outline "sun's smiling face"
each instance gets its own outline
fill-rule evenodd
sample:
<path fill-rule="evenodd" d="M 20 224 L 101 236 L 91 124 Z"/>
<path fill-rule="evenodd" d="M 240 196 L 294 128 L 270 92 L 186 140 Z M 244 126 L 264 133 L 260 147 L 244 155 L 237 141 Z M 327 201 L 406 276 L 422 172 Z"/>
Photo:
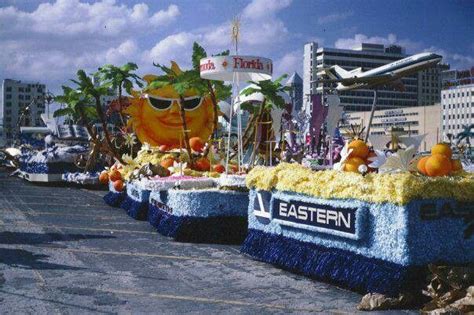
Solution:
<path fill-rule="evenodd" d="M 135 93 L 131 99 L 131 105 L 124 112 L 130 115 L 129 122 L 132 126 L 139 139 L 142 143 L 146 142 L 153 146 L 166 145 L 172 147 L 179 147 L 181 142 L 184 147 L 184 139 L 182 131 L 182 122 L 180 113 L 179 96 L 171 87 L 166 87 L 148 91 L 144 94 Z M 213 117 L 212 101 L 207 97 L 201 97 L 193 90 L 189 90 L 184 95 L 184 106 L 186 124 L 189 131 L 189 137 L 199 137 L 206 140 L 212 133 Z M 153 76 L 146 76 L 143 78 L 147 81 L 152 80 Z"/>

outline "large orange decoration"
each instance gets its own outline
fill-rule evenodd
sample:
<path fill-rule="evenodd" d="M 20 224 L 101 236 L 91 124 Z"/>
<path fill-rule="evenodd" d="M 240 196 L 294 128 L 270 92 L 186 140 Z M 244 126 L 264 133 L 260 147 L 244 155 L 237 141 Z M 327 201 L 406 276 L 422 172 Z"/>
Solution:
<path fill-rule="evenodd" d="M 179 100 L 179 95 L 170 85 L 166 87 L 150 90 L 145 94 L 134 91 L 132 92 L 131 105 L 123 112 L 131 116 L 128 123 L 132 127 L 138 138 L 143 143 L 148 143 L 153 146 L 166 145 L 172 148 L 179 147 L 181 142 L 181 146 L 185 146 L 180 113 Z M 188 130 L 189 138 L 196 137 L 203 139 L 208 139 L 212 132 L 214 115 L 212 102 L 210 97 L 200 97 L 195 89 L 191 89 L 185 92 L 184 99 L 185 117 Z M 179 66 L 173 61 L 171 68 L 176 74 L 182 73 Z M 153 75 L 147 75 L 143 78 L 148 84 L 157 77 Z"/>

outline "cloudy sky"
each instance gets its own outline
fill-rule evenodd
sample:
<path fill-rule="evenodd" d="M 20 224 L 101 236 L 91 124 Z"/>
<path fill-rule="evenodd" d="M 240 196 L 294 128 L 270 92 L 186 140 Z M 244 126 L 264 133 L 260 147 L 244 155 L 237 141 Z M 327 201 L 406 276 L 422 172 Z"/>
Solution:
<path fill-rule="evenodd" d="M 426 50 L 441 53 L 454 69 L 474 66 L 474 1 L 418 1 L 400 0 L 396 1 L 272 0 L 110 0 L 96 1 L 74 0 L 41 1 L 0 0 L 0 79 L 10 78 L 45 82 L 52 91 L 57 91 L 80 68 L 90 72 L 107 63 L 120 64 L 131 61 L 139 64 L 141 74 L 157 72 L 153 69 L 152 62 L 167 63 L 171 60 L 175 60 L 185 67 L 190 65 L 191 46 L 194 41 L 201 43 L 210 54 L 230 48 L 230 23 L 235 16 L 240 16 L 242 26 L 241 53 L 271 57 L 277 74 L 302 70 L 302 51 L 304 43 L 313 40 L 326 47 L 352 48 L 363 42 L 404 45 L 409 54 Z"/>

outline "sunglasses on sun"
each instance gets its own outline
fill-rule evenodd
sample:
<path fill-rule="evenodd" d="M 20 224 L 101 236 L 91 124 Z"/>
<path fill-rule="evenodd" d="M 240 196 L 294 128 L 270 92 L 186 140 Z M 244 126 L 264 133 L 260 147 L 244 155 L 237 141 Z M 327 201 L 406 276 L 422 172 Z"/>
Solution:
<path fill-rule="evenodd" d="M 179 102 L 179 99 L 175 99 L 165 98 L 148 94 L 144 94 L 145 97 L 153 108 L 159 111 L 169 110 L 174 102 Z M 192 111 L 198 108 L 202 103 L 203 98 L 199 96 L 188 97 L 184 98 L 184 101 L 182 105 L 186 111 Z"/>

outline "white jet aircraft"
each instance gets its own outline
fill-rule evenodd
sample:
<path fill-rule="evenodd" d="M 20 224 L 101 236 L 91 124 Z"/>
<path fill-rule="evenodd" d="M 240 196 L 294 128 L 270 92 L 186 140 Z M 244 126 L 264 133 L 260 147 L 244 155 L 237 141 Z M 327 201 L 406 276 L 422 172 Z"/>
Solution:
<path fill-rule="evenodd" d="M 346 70 L 337 65 L 321 70 L 317 75 L 327 75 L 330 79 L 321 79 L 312 82 L 331 83 L 338 83 L 336 90 L 341 91 L 364 88 L 368 88 L 383 85 L 397 81 L 401 84 L 400 79 L 422 70 L 433 66 L 441 61 L 442 56 L 432 53 L 420 53 L 364 72 L 359 68 L 349 71 Z"/>

